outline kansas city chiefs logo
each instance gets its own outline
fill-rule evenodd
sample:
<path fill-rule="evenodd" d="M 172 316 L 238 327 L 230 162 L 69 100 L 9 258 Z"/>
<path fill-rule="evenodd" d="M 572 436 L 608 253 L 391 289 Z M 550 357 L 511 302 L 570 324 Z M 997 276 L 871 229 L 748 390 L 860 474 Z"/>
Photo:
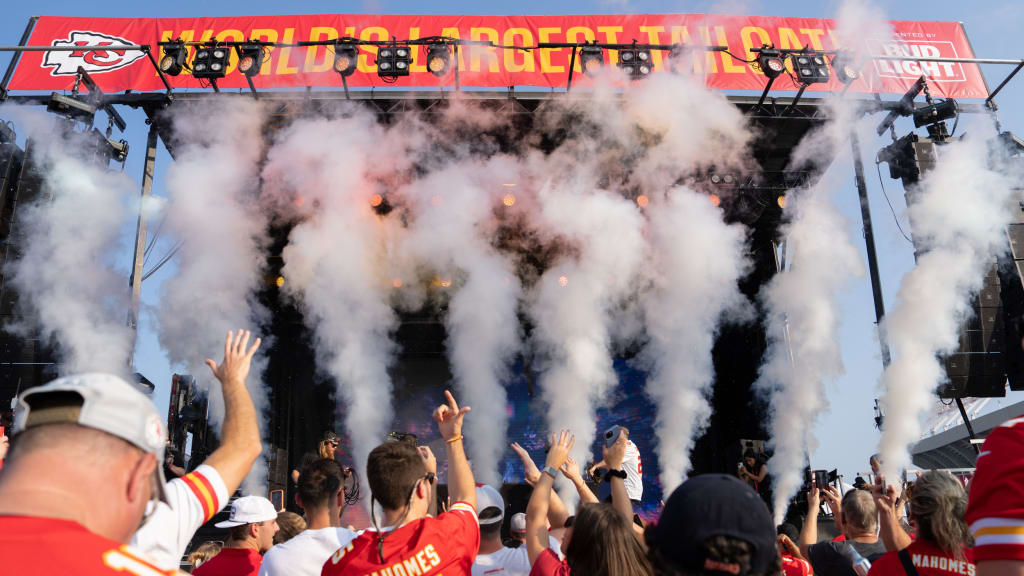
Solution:
<path fill-rule="evenodd" d="M 112 49 L 88 51 L 84 50 L 52 52 L 46 52 L 42 66 L 52 68 L 50 73 L 54 76 L 75 75 L 80 66 L 91 74 L 107 72 L 125 67 L 144 57 L 144 52 Z M 133 45 L 135 43 L 126 39 L 89 31 L 72 31 L 67 39 L 57 39 L 52 42 L 51 46 L 70 46 L 93 47 Z"/>

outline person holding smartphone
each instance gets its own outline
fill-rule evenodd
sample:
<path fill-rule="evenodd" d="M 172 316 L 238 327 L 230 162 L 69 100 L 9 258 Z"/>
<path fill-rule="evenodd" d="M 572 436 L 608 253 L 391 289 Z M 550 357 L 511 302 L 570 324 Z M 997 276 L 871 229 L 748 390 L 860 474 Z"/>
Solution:
<path fill-rule="evenodd" d="M 624 473 L 624 482 L 628 496 L 634 506 L 639 505 L 642 499 L 643 491 L 642 476 L 643 472 L 641 455 L 637 447 L 630 439 L 630 430 L 623 426 L 616 425 L 606 430 L 603 437 L 605 447 L 610 448 L 622 434 L 626 440 L 626 450 L 622 465 L 622 470 L 608 470 L 608 465 L 604 459 L 594 464 L 587 471 L 592 478 L 598 470 L 607 470 L 604 481 L 610 481 L 607 474 L 617 475 Z"/>

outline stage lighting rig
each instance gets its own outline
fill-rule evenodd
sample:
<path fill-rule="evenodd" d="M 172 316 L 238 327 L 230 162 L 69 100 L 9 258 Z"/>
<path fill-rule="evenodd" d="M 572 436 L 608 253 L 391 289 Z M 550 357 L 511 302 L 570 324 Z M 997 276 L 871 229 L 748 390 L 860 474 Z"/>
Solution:
<path fill-rule="evenodd" d="M 633 47 L 628 49 L 621 49 L 618 54 L 619 60 L 617 66 L 627 72 L 632 79 L 639 79 L 647 77 L 651 72 L 651 54 L 649 49 Z"/>
<path fill-rule="evenodd" d="M 841 51 L 834 56 L 831 63 L 837 78 L 846 86 L 861 77 L 859 68 L 856 64 L 856 58 L 854 53 L 850 51 Z"/>
<path fill-rule="evenodd" d="M 351 43 L 339 42 L 334 45 L 334 70 L 344 78 L 350 76 L 356 71 L 358 60 L 358 48 Z"/>
<path fill-rule="evenodd" d="M 929 105 L 915 109 L 913 113 L 914 126 L 918 128 L 925 126 L 930 126 L 955 117 L 959 114 L 959 107 L 957 101 L 952 99 L 946 99 L 937 103 L 929 103 Z"/>
<path fill-rule="evenodd" d="M 438 77 L 443 77 L 450 71 L 451 65 L 451 51 L 447 44 L 439 42 L 440 43 L 432 43 L 428 45 L 427 56 L 427 69 L 434 75 Z"/>
<path fill-rule="evenodd" d="M 376 60 L 378 71 L 378 76 L 387 81 L 393 82 L 399 77 L 409 75 L 410 71 L 409 68 L 412 61 L 411 48 L 406 45 L 389 44 L 381 46 L 379 48 Z"/>
<path fill-rule="evenodd" d="M 248 77 L 252 77 L 259 74 L 265 58 L 264 47 L 260 44 L 244 44 L 235 46 L 239 56 L 238 65 L 238 71 Z"/>
<path fill-rule="evenodd" d="M 761 70 L 769 79 L 773 79 L 782 74 L 785 70 L 785 65 L 786 57 L 781 51 L 767 47 L 761 48 L 757 61 Z"/>
<path fill-rule="evenodd" d="M 829 80 L 829 70 L 824 56 L 820 54 L 810 53 L 795 53 L 790 56 L 793 60 L 795 72 L 800 83 L 806 85 L 817 83 L 827 83 Z"/>
<path fill-rule="evenodd" d="M 225 76 L 230 56 L 230 52 L 228 48 L 224 46 L 211 45 L 198 47 L 193 58 L 192 67 L 193 76 L 198 79 L 209 79 L 214 80 Z"/>
<path fill-rule="evenodd" d="M 583 46 L 580 50 L 580 62 L 581 70 L 588 76 L 592 77 L 597 75 L 599 70 L 604 64 L 604 57 L 603 48 L 596 46 Z"/>
<path fill-rule="evenodd" d="M 178 40 L 167 44 L 163 44 L 163 50 L 164 54 L 159 63 L 160 70 L 165 74 L 172 76 L 178 76 L 185 67 L 188 51 L 183 41 Z"/>
<path fill-rule="evenodd" d="M 69 120 L 77 120 L 92 125 L 97 107 L 74 96 L 66 96 L 53 91 L 47 106 L 47 110 L 65 117 Z"/>

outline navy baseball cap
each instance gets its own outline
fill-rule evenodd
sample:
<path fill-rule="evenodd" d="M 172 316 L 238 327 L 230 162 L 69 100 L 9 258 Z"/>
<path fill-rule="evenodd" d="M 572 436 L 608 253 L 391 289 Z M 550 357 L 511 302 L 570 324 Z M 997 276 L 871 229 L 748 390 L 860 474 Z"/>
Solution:
<path fill-rule="evenodd" d="M 668 499 L 656 525 L 650 526 L 645 536 L 648 546 L 657 551 L 659 555 L 679 569 L 692 574 L 711 574 L 718 573 L 739 576 L 748 573 L 767 573 L 778 561 L 776 542 L 776 528 L 768 508 L 756 492 L 737 478 L 722 473 L 694 476 L 678 487 Z M 746 571 L 740 565 L 723 563 L 707 557 L 702 544 L 714 536 L 725 536 L 747 542 L 752 546 L 751 565 Z"/>

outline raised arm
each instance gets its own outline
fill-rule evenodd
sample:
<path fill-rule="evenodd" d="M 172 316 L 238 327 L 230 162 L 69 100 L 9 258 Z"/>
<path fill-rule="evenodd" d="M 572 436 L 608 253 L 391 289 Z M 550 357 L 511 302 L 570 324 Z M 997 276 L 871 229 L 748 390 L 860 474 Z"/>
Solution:
<path fill-rule="evenodd" d="M 556 491 L 550 491 L 549 508 L 547 515 L 548 522 L 552 528 L 562 528 L 569 516 L 568 510 Z M 522 461 L 524 468 L 524 481 L 531 486 L 535 486 L 540 479 L 541 473 L 527 451 L 522 446 L 514 442 L 510 445 Z"/>
<path fill-rule="evenodd" d="M 895 488 L 891 485 L 883 488 L 881 474 L 876 479 L 876 483 L 873 487 L 872 492 L 879 515 L 879 535 L 887 551 L 900 551 L 913 543 L 910 537 L 900 524 L 898 516 L 898 499 Z"/>
<path fill-rule="evenodd" d="M 562 430 L 558 435 L 552 437 L 552 446 L 547 455 L 545 471 L 537 482 L 528 504 L 526 514 L 526 544 L 530 563 L 532 567 L 537 559 L 548 546 L 548 531 L 546 523 L 546 517 L 548 513 L 550 496 L 555 478 L 550 469 L 559 469 L 565 462 L 574 443 L 574 436 L 567 430 Z"/>
<path fill-rule="evenodd" d="M 799 536 L 799 548 L 802 555 L 806 558 L 810 558 L 809 551 L 809 547 L 817 542 L 817 530 L 818 512 L 820 505 L 820 496 L 818 488 L 812 486 L 808 493 L 808 513 Z"/>
<path fill-rule="evenodd" d="M 262 341 L 258 338 L 249 347 L 250 331 L 241 329 L 237 332 L 228 332 L 225 340 L 224 359 L 219 365 L 209 358 L 205 361 L 221 384 L 225 412 L 221 435 L 221 445 L 203 462 L 215 469 L 223 480 L 229 495 L 235 492 L 261 453 L 262 447 L 256 411 L 245 382 L 250 370 L 251 360 Z"/>
<path fill-rule="evenodd" d="M 462 431 L 463 416 L 471 409 L 467 406 L 460 408 L 450 391 L 445 391 L 447 404 L 443 404 L 435 410 L 433 416 L 438 425 L 439 432 L 444 440 L 448 459 L 449 472 L 448 485 L 451 502 L 465 502 L 476 508 L 476 503 L 474 478 L 464 451 Z"/>
<path fill-rule="evenodd" d="M 579 495 L 581 504 L 592 503 L 599 503 L 598 499 L 589 488 L 582 477 L 578 464 L 571 456 L 566 459 L 565 463 L 560 469 L 563 475 L 573 483 Z"/>
<path fill-rule="evenodd" d="M 632 504 L 625 487 L 623 478 L 616 476 L 609 476 L 611 492 L 612 505 L 626 520 L 630 525 L 633 521 L 633 513 Z M 607 463 L 609 472 L 617 472 L 622 471 L 622 464 L 624 459 L 627 442 L 625 435 L 620 435 L 617 441 L 609 448 L 602 445 L 603 461 Z"/>

